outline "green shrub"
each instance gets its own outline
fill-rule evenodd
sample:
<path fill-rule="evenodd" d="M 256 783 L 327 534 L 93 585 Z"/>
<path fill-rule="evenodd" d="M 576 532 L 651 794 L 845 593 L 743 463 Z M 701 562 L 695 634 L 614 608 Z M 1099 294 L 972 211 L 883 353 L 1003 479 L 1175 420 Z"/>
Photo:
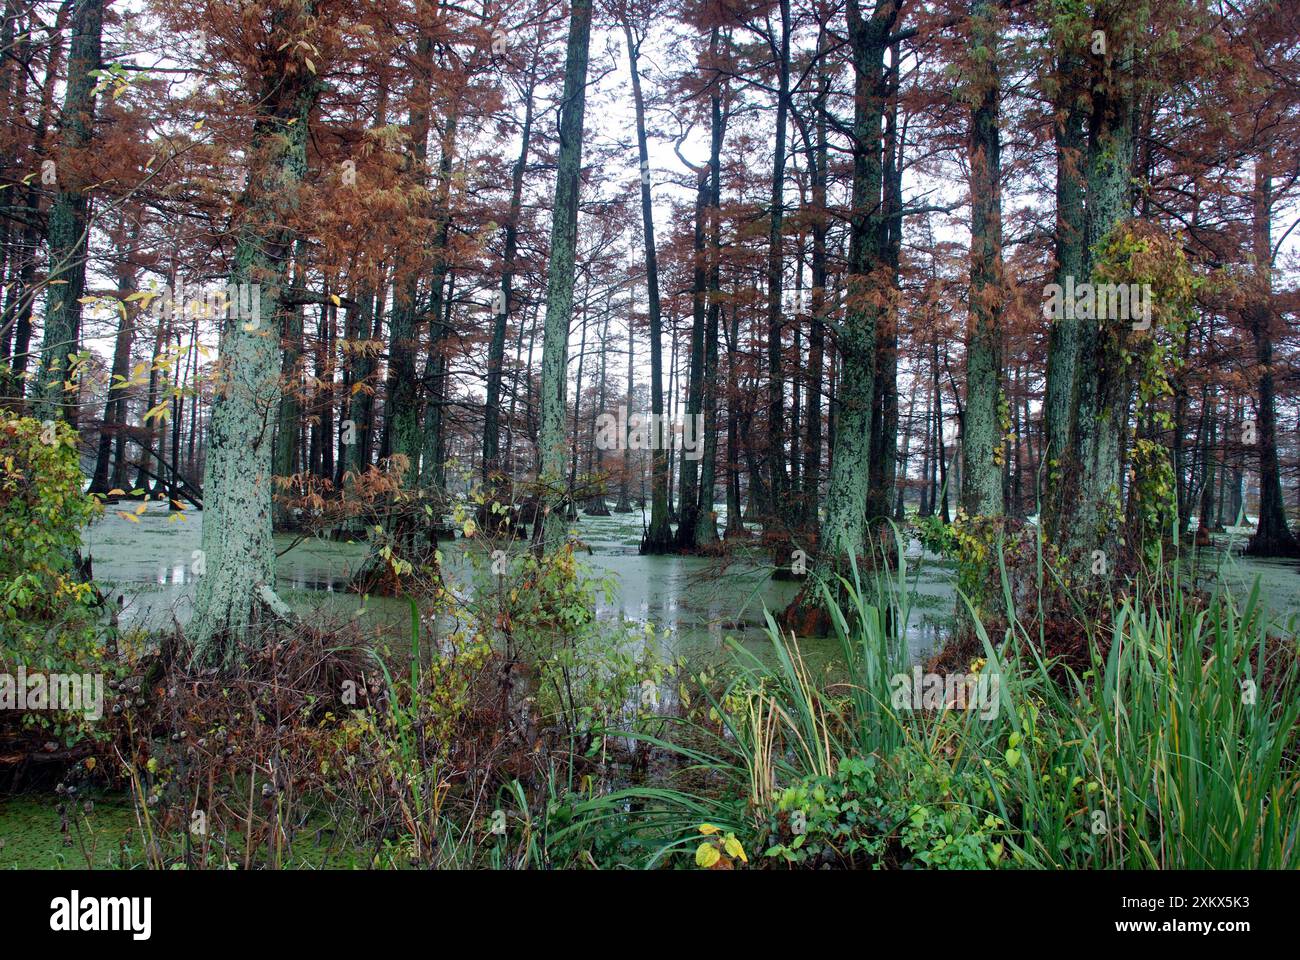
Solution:
<path fill-rule="evenodd" d="M 52 671 L 78 668 L 97 635 L 93 585 L 80 579 L 75 565 L 83 527 L 99 512 L 99 502 L 83 492 L 74 430 L 64 422 L 42 422 L 5 414 L 0 421 L 0 541 L 5 545 L 0 555 L 0 664 Z"/>
<path fill-rule="evenodd" d="M 907 746 L 884 764 L 876 756 L 842 758 L 832 776 L 808 778 L 783 790 L 767 825 L 775 842 L 765 856 L 803 867 L 910 867 L 976 869 L 997 865 L 1005 847 L 996 838 L 1004 823 L 994 815 L 982 815 L 968 799 L 987 793 L 977 774 L 954 770 L 945 762 Z"/>
<path fill-rule="evenodd" d="M 0 413 L 0 541 L 4 546 L 0 553 L 0 672 L 83 674 L 104 672 L 104 629 L 95 607 L 97 596 L 93 585 L 80 577 L 78 563 L 82 527 L 100 511 L 99 502 L 83 492 L 75 431 L 63 421 L 41 421 Z M 88 728 L 84 712 L 23 711 L 22 723 L 44 727 L 71 741 Z"/>

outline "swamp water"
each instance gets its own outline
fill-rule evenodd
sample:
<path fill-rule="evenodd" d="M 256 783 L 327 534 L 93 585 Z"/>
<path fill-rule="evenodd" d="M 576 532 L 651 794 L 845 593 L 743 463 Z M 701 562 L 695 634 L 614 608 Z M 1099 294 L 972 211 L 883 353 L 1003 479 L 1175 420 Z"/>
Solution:
<path fill-rule="evenodd" d="M 639 512 L 601 517 L 581 516 L 570 528 L 585 548 L 578 556 L 589 577 L 614 583 L 611 597 L 596 589 L 598 619 L 654 624 L 668 647 L 663 652 L 702 664 L 724 657 L 729 637 L 760 654 L 765 652 L 764 610 L 779 611 L 796 595 L 798 582 L 773 580 L 769 558 L 742 548 L 726 558 L 639 555 L 643 516 Z M 156 630 L 187 624 L 192 612 L 195 552 L 199 549 L 203 512 L 171 512 L 158 501 L 132 523 L 111 507 L 84 534 L 85 551 L 92 559 L 94 576 L 120 607 L 121 626 Z M 375 633 L 405 636 L 409 629 L 409 607 L 404 600 L 361 596 L 348 590 L 349 579 L 366 562 L 367 543 L 276 535 L 278 592 L 298 613 L 337 622 L 355 619 Z M 1258 577 L 1264 605 L 1278 629 L 1293 634 L 1300 619 L 1300 563 L 1284 560 L 1261 560 L 1236 556 L 1249 534 L 1249 528 L 1231 528 L 1193 558 L 1198 586 L 1209 588 L 1217 581 L 1243 604 Z M 909 545 L 907 574 L 911 603 L 907 632 L 909 653 L 917 659 L 935 650 L 947 636 L 956 600 L 954 564 L 921 550 L 915 540 Z M 488 549 L 480 540 L 458 538 L 440 545 L 445 577 L 463 596 L 476 577 L 468 551 Z M 835 639 L 808 640 L 804 651 L 814 659 L 834 658 L 837 645 Z"/>
<path fill-rule="evenodd" d="M 772 579 L 773 567 L 757 554 L 742 550 L 727 558 L 639 555 L 643 516 L 638 512 L 606 517 L 581 516 L 570 528 L 583 545 L 578 560 L 592 580 L 613 582 L 612 597 L 597 589 L 597 618 L 654 624 L 667 645 L 666 653 L 705 663 L 724 654 L 729 637 L 760 653 L 767 647 L 763 610 L 780 611 L 794 598 L 800 584 Z M 86 529 L 83 541 L 96 579 L 119 607 L 118 621 L 124 628 L 165 629 L 190 620 L 195 586 L 194 561 L 200 546 L 202 511 L 172 512 L 160 501 L 130 522 L 110 505 L 101 519 Z M 401 636 L 409 629 L 409 607 L 404 600 L 361 596 L 348 590 L 349 579 L 367 560 L 367 543 L 276 535 L 278 592 L 297 612 L 331 621 L 358 620 L 366 629 Z M 920 656 L 937 647 L 945 635 L 955 602 L 955 577 L 950 563 L 923 553 L 913 544 L 907 574 L 914 593 L 907 631 L 911 655 Z M 459 538 L 440 544 L 445 577 L 462 593 L 476 578 L 468 551 L 487 549 L 476 540 Z M 811 657 L 831 656 L 838 643 L 833 639 L 809 641 Z"/>

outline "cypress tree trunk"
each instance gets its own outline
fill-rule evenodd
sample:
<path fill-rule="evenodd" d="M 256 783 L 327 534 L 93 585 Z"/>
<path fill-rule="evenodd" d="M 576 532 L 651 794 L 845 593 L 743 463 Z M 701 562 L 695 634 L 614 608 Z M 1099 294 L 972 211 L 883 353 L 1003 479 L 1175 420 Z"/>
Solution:
<path fill-rule="evenodd" d="M 1185 449 L 1186 419 L 1188 388 L 1186 366 L 1190 351 L 1192 324 L 1186 325 L 1181 352 L 1181 361 L 1173 379 L 1174 398 L 1172 447 L 1175 475 L 1175 486 L 1178 503 L 1178 535 L 1183 537 L 1188 527 L 1191 511 L 1190 496 L 1192 481 L 1187 470 Z"/>
<path fill-rule="evenodd" d="M 1082 279 L 1085 263 L 1082 152 L 1086 144 L 1084 100 L 1087 88 L 1082 61 L 1076 53 L 1064 53 L 1057 67 L 1059 93 L 1055 107 L 1062 116 L 1054 128 L 1056 151 L 1056 222 L 1054 283 L 1064 288 L 1068 278 Z M 1063 477 L 1061 466 L 1074 447 L 1072 412 L 1076 403 L 1075 386 L 1081 339 L 1079 322 L 1070 315 L 1054 319 L 1050 324 L 1046 382 L 1043 410 L 1044 441 L 1041 454 L 1048 469 L 1040 472 L 1048 488 L 1038 491 L 1046 534 L 1053 538 L 1060 535 L 1056 520 L 1064 509 L 1058 497 L 1066 485 L 1057 481 Z"/>
<path fill-rule="evenodd" d="M 137 304 L 126 300 L 137 288 L 134 268 L 125 264 L 118 270 L 118 290 L 121 301 L 119 323 L 110 375 L 108 394 L 99 440 L 95 467 L 89 492 L 104 494 L 116 487 L 117 470 L 114 459 L 114 448 L 123 449 L 126 423 L 126 408 L 131 354 L 134 338 Z M 119 243 L 124 240 L 119 230 Z"/>
<path fill-rule="evenodd" d="M 827 201 L 828 156 L 826 107 L 830 86 L 830 76 L 824 68 L 819 70 L 819 86 L 814 106 L 816 113 L 816 134 L 815 145 L 810 146 L 808 162 L 814 211 L 812 223 L 812 284 L 807 387 L 805 418 L 807 426 L 807 454 L 803 477 L 803 523 L 816 530 L 818 523 L 822 451 L 822 408 L 824 349 L 825 332 L 823 319 L 826 311 L 827 252 L 826 237 L 828 219 Z M 824 31 L 819 32 L 818 53 L 824 55 L 826 35 Z"/>
<path fill-rule="evenodd" d="M 739 449 L 739 396 L 736 366 L 738 352 L 739 320 L 739 311 L 732 310 L 727 350 L 728 360 L 728 404 L 727 453 L 728 477 L 726 506 L 727 518 L 724 533 L 725 539 L 742 538 L 748 536 L 744 523 L 741 503 Z"/>
<path fill-rule="evenodd" d="M 903 432 L 902 449 L 900 460 L 899 478 L 896 486 L 894 519 L 899 522 L 903 521 L 905 517 L 905 492 L 908 482 L 908 469 L 910 461 L 911 451 L 910 445 L 913 432 L 917 389 L 919 385 L 919 378 L 913 376 L 906 422 Z"/>
<path fill-rule="evenodd" d="M 654 229 L 644 104 L 638 66 L 640 41 L 634 41 L 630 25 L 624 22 L 624 34 L 628 48 L 636 121 L 636 131 L 641 174 L 641 203 L 650 328 L 651 412 L 654 423 L 660 423 L 664 412 L 661 345 L 662 323 L 657 258 Z M 641 553 L 662 553 L 670 549 L 672 544 L 667 489 L 668 472 L 667 453 L 659 435 L 654 435 L 652 457 L 652 494 L 650 523 L 641 545 Z"/>
<path fill-rule="evenodd" d="M 32 317 L 36 295 L 39 288 L 37 277 L 40 241 L 38 216 L 28 216 L 21 237 L 21 254 L 17 285 L 10 289 L 6 301 L 4 323 L 14 323 L 14 338 L 11 359 L 11 375 L 0 387 L 0 396 L 22 397 L 28 390 L 26 377 L 31 355 Z M 33 168 L 39 168 L 44 157 L 44 146 L 50 116 L 53 111 L 54 88 L 57 82 L 62 50 L 62 34 L 57 31 L 48 39 L 45 78 L 40 94 L 40 104 L 31 140 L 33 147 L 30 157 Z M 34 213 L 39 213 L 41 206 L 41 186 L 35 178 L 25 189 L 25 207 Z M 19 44 L 21 62 L 30 63 L 35 47 L 30 30 Z M 20 91 L 26 74 L 19 72 Z"/>
<path fill-rule="evenodd" d="M 286 479 L 303 469 L 309 469 L 309 462 L 301 460 L 299 452 L 303 429 L 302 406 L 303 305 L 294 305 L 285 312 L 281 326 L 280 343 L 280 374 L 281 388 L 278 406 L 276 434 L 273 451 L 273 475 Z M 301 239 L 296 242 L 293 271 L 294 286 L 301 287 L 305 284 L 306 246 Z M 283 530 L 291 526 L 291 518 L 283 503 L 272 501 L 273 530 Z"/>
<path fill-rule="evenodd" d="M 693 244 L 694 263 L 692 277 L 692 322 L 685 416 L 694 424 L 694 417 L 702 413 L 703 397 L 704 348 L 707 288 L 706 247 L 705 239 L 709 192 L 708 168 L 696 170 L 696 196 Z M 698 516 L 700 509 L 711 509 L 711 503 L 702 505 L 698 486 L 700 461 L 686 455 L 684 450 L 680 462 L 680 499 L 679 522 L 675 544 L 678 550 L 692 550 L 696 543 Z M 711 502 L 711 490 L 706 498 Z"/>
<path fill-rule="evenodd" d="M 593 516 L 610 516 L 610 511 L 606 499 L 604 464 L 605 449 L 597 449 L 595 441 L 595 428 L 596 418 L 592 417 L 588 443 L 588 473 L 592 476 L 593 490 L 584 508 L 586 513 Z M 610 307 L 610 298 L 606 294 L 601 336 L 598 408 L 598 414 L 607 411 L 606 397 L 609 345 L 609 331 L 612 314 Z"/>
<path fill-rule="evenodd" d="M 283 321 L 282 302 L 293 235 L 285 224 L 306 171 L 309 117 L 318 93 L 317 81 L 281 50 L 263 72 L 265 87 L 255 92 L 259 111 L 249 147 L 252 167 L 242 205 L 246 211 L 238 227 L 231 283 L 248 286 L 248 299 L 221 324 L 220 366 L 215 384 L 204 479 L 205 505 L 201 543 L 206 571 L 198 579 L 194 613 L 187 635 L 196 663 L 228 666 L 237 658 L 238 642 L 258 643 L 257 629 L 269 613 L 279 619 L 289 614 L 274 592 L 274 549 L 271 526 L 272 484 L 272 424 L 279 402 L 279 326 Z M 314 11 L 310 1 L 289 12 L 278 13 L 272 27 L 276 35 L 301 33 Z"/>
<path fill-rule="evenodd" d="M 354 442 L 346 447 L 345 471 L 358 476 L 368 470 L 373 460 L 375 432 L 375 393 L 379 351 L 382 344 L 382 313 L 384 281 L 381 273 L 376 294 L 365 281 L 355 298 L 356 307 L 349 310 L 348 320 L 351 324 L 350 338 L 354 338 L 349 350 L 352 366 L 352 385 L 346 401 L 347 409 L 345 419 L 351 423 L 354 431 Z M 364 525 L 357 523 L 354 528 L 359 529 Z"/>
<path fill-rule="evenodd" d="M 1000 107 L 1000 76 L 997 61 L 998 32 L 992 17 L 996 15 L 990 0 L 972 0 L 972 83 L 976 100 L 972 111 L 969 146 L 972 214 L 971 239 L 971 270 L 967 330 L 967 396 L 963 432 L 963 460 L 961 502 L 968 516 L 996 517 L 1004 513 L 1003 483 L 996 453 L 1001 442 L 1001 379 L 1000 375 L 1002 238 L 1000 198 L 1000 141 L 998 122 Z"/>
<path fill-rule="evenodd" d="M 819 568 L 827 573 L 839 569 L 846 559 L 859 553 L 863 547 L 870 452 L 871 405 L 873 396 L 876 329 L 880 311 L 871 287 L 878 265 L 883 173 L 881 153 L 882 126 L 887 97 L 887 77 L 883 62 L 899 7 L 897 0 L 878 0 L 870 19 L 863 18 L 858 0 L 849 0 L 848 12 L 855 80 L 853 172 L 851 195 L 852 212 L 847 306 L 837 345 L 843 369 L 837 386 L 838 407 L 824 523 L 820 543 Z"/>
<path fill-rule="evenodd" d="M 385 417 L 389 456 L 401 455 L 407 462 L 406 483 L 413 488 L 418 482 L 421 434 L 416 354 L 418 346 L 418 278 L 412 273 L 398 286 L 390 326 L 388 386 L 385 407 Z M 430 100 L 432 39 L 426 34 L 419 38 L 416 59 L 420 74 L 417 84 L 419 98 L 412 105 L 409 116 L 411 149 L 409 168 L 422 173 L 427 159 L 430 127 Z"/>
<path fill-rule="evenodd" d="M 158 400 L 159 380 L 158 360 L 162 355 L 164 346 L 170 336 L 170 328 L 176 309 L 183 310 L 183 305 L 175 309 L 169 307 L 158 314 L 153 350 L 150 356 L 150 370 L 146 396 L 146 411 L 153 409 Z M 157 430 L 157 420 L 142 423 L 140 430 L 141 437 L 138 441 L 141 450 L 136 479 L 132 489 L 140 489 L 150 496 L 155 492 L 155 480 L 149 473 L 156 466 L 152 461 L 156 434 L 161 447 L 161 435 Z M 180 298 L 184 295 L 179 291 L 176 296 Z"/>
<path fill-rule="evenodd" d="M 493 330 L 489 351 L 485 404 L 482 470 L 482 477 L 486 485 L 501 467 L 499 447 L 501 388 L 507 321 L 510 312 L 513 275 L 517 257 L 519 220 L 522 212 L 522 192 L 532 132 L 536 78 L 535 69 L 531 69 L 525 95 L 525 114 L 521 134 L 521 150 L 512 171 L 511 199 L 505 234 L 500 300 L 495 311 Z"/>
<path fill-rule="evenodd" d="M 539 441 L 541 461 L 539 479 L 543 486 L 544 506 L 538 525 L 539 545 L 545 551 L 555 550 L 563 542 L 565 526 L 561 506 L 564 499 L 565 425 L 567 383 L 567 347 L 573 309 L 576 240 L 587 69 L 592 10 L 591 0 L 572 0 L 560 118 L 558 164 L 554 202 L 542 357 L 541 418 Z"/>
<path fill-rule="evenodd" d="M 447 362 L 441 346 L 446 331 L 452 302 L 451 289 L 454 282 L 448 247 L 451 222 L 451 174 L 459 116 L 454 104 L 444 126 L 440 147 L 438 186 L 435 196 L 436 224 L 431 253 L 432 261 L 431 277 L 430 334 L 425 377 L 428 394 L 425 409 L 422 443 L 423 455 L 419 474 L 421 486 L 427 488 L 443 486 L 445 467 L 443 425 Z"/>
<path fill-rule="evenodd" d="M 1214 400 L 1210 397 L 1207 401 L 1207 416 L 1203 419 L 1202 432 L 1202 451 L 1203 471 L 1200 502 L 1198 509 L 1198 540 L 1208 542 L 1208 534 L 1213 526 L 1214 494 L 1216 479 L 1214 449 L 1216 437 L 1216 413 Z"/>
<path fill-rule="evenodd" d="M 718 538 L 714 498 L 716 482 L 716 464 L 718 452 L 718 385 L 716 376 L 709 376 L 703 384 L 702 412 L 704 428 L 702 452 L 695 519 L 694 546 L 707 547 L 717 543 Z M 711 371 L 716 371 L 718 364 L 719 306 L 715 301 L 708 306 L 705 334 L 705 365 Z"/>
<path fill-rule="evenodd" d="M 625 402 L 625 407 L 629 412 L 632 408 L 634 379 L 635 340 L 632 321 L 634 297 L 630 297 L 627 324 L 628 347 L 627 352 L 627 372 Z M 630 469 L 630 458 L 625 442 L 622 446 L 620 467 L 621 471 L 618 500 L 613 512 L 620 513 L 628 513 L 633 511 L 629 495 Z"/>
<path fill-rule="evenodd" d="M 939 355 L 937 337 L 931 341 L 931 355 L 932 384 L 934 399 L 934 461 L 937 472 L 937 480 L 934 490 L 934 502 L 942 520 L 945 524 L 952 522 L 949 507 L 948 466 L 946 447 L 943 430 L 945 417 L 939 370 Z"/>
<path fill-rule="evenodd" d="M 345 320 L 346 337 L 345 360 L 350 366 L 350 387 L 346 402 L 345 422 L 352 424 L 353 442 L 345 445 L 344 470 L 358 476 L 368 470 L 370 449 L 369 439 L 372 434 L 373 402 L 373 379 L 376 363 L 371 341 L 376 297 L 363 285 L 354 298 L 355 306 L 348 309 Z"/>
<path fill-rule="evenodd" d="M 769 503 L 763 511 L 765 523 L 784 529 L 788 520 L 784 417 L 784 384 L 782 370 L 783 305 L 782 300 L 783 264 L 782 234 L 784 206 L 783 193 L 786 159 L 786 133 L 789 93 L 790 55 L 790 0 L 780 0 L 781 30 L 778 51 L 778 86 L 775 123 L 776 131 L 771 188 L 767 270 L 768 370 L 768 424 L 767 455 Z"/>
<path fill-rule="evenodd" d="M 897 309 L 890 308 L 882 316 L 876 342 L 871 435 L 871 457 L 867 503 L 867 517 L 870 522 L 890 516 L 897 463 Z M 897 302 L 901 248 L 902 206 L 902 146 L 897 121 L 897 71 L 898 49 L 894 44 L 889 75 L 889 106 L 885 116 L 884 146 L 883 203 L 885 218 L 880 224 L 878 242 L 891 287 L 890 303 Z"/>
<path fill-rule="evenodd" d="M 710 375 L 703 378 L 702 412 L 704 419 L 704 445 L 701 463 L 694 538 L 695 546 L 706 547 L 717 545 L 718 535 L 714 504 L 718 447 L 718 384 L 719 340 L 721 313 L 720 271 L 721 241 L 721 153 L 727 120 L 722 105 L 721 79 L 717 78 L 719 82 L 713 85 L 710 108 L 710 157 L 709 161 L 707 310 L 704 334 L 705 354 L 704 365 Z M 716 53 L 720 31 L 714 26 L 710 39 L 711 52 Z"/>
<path fill-rule="evenodd" d="M 1271 244 L 1271 159 L 1266 152 L 1256 162 L 1253 204 L 1253 242 L 1255 263 L 1254 298 L 1247 311 L 1259 371 L 1258 422 L 1256 431 L 1259 453 L 1260 494 L 1259 517 L 1257 528 L 1248 545 L 1248 552 L 1257 556 L 1295 556 L 1300 554 L 1300 543 L 1288 527 L 1281 486 L 1277 447 L 1277 418 L 1273 363 L 1272 249 Z"/>
<path fill-rule="evenodd" d="M 1076 497 L 1068 501 L 1064 515 L 1070 521 L 1059 529 L 1065 544 L 1075 543 L 1086 552 L 1098 547 L 1114 560 L 1117 531 L 1116 498 L 1121 487 L 1122 473 L 1121 440 L 1126 428 L 1129 380 L 1121 355 L 1122 336 L 1092 324 L 1083 339 L 1076 383 L 1077 402 L 1073 424 L 1079 479 Z M 1087 161 L 1086 242 L 1089 252 L 1130 212 L 1129 185 L 1133 154 L 1131 135 L 1131 41 L 1118 55 L 1121 61 L 1110 68 L 1114 81 L 1100 93 L 1094 92 Z M 1091 281 L 1091 255 L 1086 260 Z M 1065 482 L 1066 496 L 1070 497 L 1071 485 Z"/>
<path fill-rule="evenodd" d="M 62 417 L 75 427 L 78 419 L 78 391 L 76 385 L 65 387 L 71 376 L 73 359 L 80 349 L 81 301 L 85 288 L 89 200 L 65 163 L 62 170 L 55 169 L 59 187 L 48 217 L 49 261 L 49 291 L 45 316 L 41 365 L 34 397 L 34 412 L 39 419 Z M 58 124 L 63 148 L 73 152 L 88 147 L 93 137 L 96 78 L 90 74 L 100 68 L 103 16 L 107 0 L 77 0 L 71 16 L 67 82 L 64 104 Z"/>
<path fill-rule="evenodd" d="M 590 281 L 584 283 L 584 293 L 581 309 L 582 319 L 577 370 L 576 374 L 573 419 L 572 441 L 570 447 L 570 461 L 565 512 L 565 520 L 571 522 L 578 520 L 578 512 L 574 492 L 576 487 L 579 451 L 578 439 L 580 428 L 583 386 L 585 366 L 587 334 L 589 323 L 588 303 L 590 292 Z"/>
<path fill-rule="evenodd" d="M 1052 473 L 1056 495 L 1050 501 L 1045 531 L 1069 557 L 1070 564 L 1091 564 L 1093 551 L 1100 549 L 1108 559 L 1108 570 L 1115 569 L 1118 552 L 1118 530 L 1122 516 L 1122 437 L 1126 430 L 1131 379 L 1122 355 L 1128 332 L 1114 321 L 1085 321 L 1081 328 L 1068 433 L 1073 442 L 1065 449 L 1051 449 L 1059 468 Z M 1094 57 L 1094 78 L 1085 167 L 1086 198 L 1084 242 L 1088 251 L 1105 239 L 1130 212 L 1130 180 L 1133 163 L 1132 120 L 1134 105 L 1132 20 L 1108 22 L 1106 54 Z M 1093 267 L 1090 253 L 1084 259 L 1090 282 Z"/>
<path fill-rule="evenodd" d="M 723 108 L 724 79 L 716 76 L 708 102 L 708 248 L 707 309 L 705 315 L 705 368 L 709 375 L 703 378 L 703 414 L 705 418 L 705 451 L 699 469 L 699 505 L 695 515 L 695 546 L 713 546 L 718 544 L 718 517 L 714 512 L 714 490 L 718 473 L 718 341 L 722 319 L 722 254 L 723 146 L 730 110 Z M 741 536 L 746 532 L 740 521 L 740 483 L 734 473 L 727 478 L 727 536 Z M 733 355 L 728 355 L 727 380 L 732 389 L 727 398 L 728 416 L 728 440 L 732 442 L 736 422 L 731 412 L 735 406 L 735 369 L 732 365 Z M 719 31 L 716 25 L 708 37 L 708 47 L 713 56 L 718 52 Z M 732 511 L 732 479 L 735 483 L 736 510 Z M 735 459 L 735 445 L 731 446 L 728 456 Z"/>

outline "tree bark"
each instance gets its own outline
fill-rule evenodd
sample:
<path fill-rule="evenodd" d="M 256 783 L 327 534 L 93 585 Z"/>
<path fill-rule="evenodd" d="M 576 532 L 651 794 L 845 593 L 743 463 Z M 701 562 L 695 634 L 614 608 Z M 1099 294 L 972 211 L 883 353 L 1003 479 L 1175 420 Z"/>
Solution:
<path fill-rule="evenodd" d="M 967 397 L 963 430 L 962 506 L 968 516 L 995 517 L 1003 515 L 1005 508 L 998 449 L 1001 444 L 1001 283 L 1002 261 L 1000 134 L 998 128 L 1000 105 L 1000 73 L 997 62 L 999 37 L 991 0 L 972 0 L 972 83 L 976 100 L 971 116 L 969 150 L 971 210 L 970 284 L 967 327 Z"/>
<path fill-rule="evenodd" d="M 1253 250 L 1255 262 L 1254 299 L 1247 309 L 1259 374 L 1257 417 L 1257 435 L 1259 455 L 1260 493 L 1259 517 L 1256 530 L 1248 545 L 1248 553 L 1257 556 L 1300 556 L 1300 543 L 1288 526 L 1281 486 L 1277 446 L 1277 417 L 1273 362 L 1273 329 L 1271 219 L 1271 159 L 1266 151 L 1256 162 L 1253 201 Z"/>
<path fill-rule="evenodd" d="M 510 313 L 513 277 L 516 266 L 519 222 L 522 214 L 522 193 L 532 132 L 536 76 L 535 67 L 530 71 L 526 90 L 520 152 L 512 171 L 511 198 L 505 233 L 500 299 L 494 314 L 493 330 L 489 353 L 485 403 L 482 472 L 483 481 L 490 484 L 493 474 L 501 469 L 499 446 L 499 409 L 507 320 Z"/>
<path fill-rule="evenodd" d="M 644 103 L 638 66 L 640 40 L 635 40 L 630 26 L 625 20 L 623 27 L 628 50 L 635 111 L 637 141 L 641 175 L 640 188 L 649 318 L 651 410 L 653 424 L 661 423 L 664 411 L 661 344 L 662 326 L 658 268 L 654 228 Z M 658 432 L 653 430 L 652 467 L 652 491 L 650 524 L 641 544 L 641 553 L 665 553 L 672 545 L 667 488 L 668 473 L 667 454 Z"/>
<path fill-rule="evenodd" d="M 871 407 L 873 394 L 876 331 L 880 310 L 875 288 L 879 283 L 880 252 L 879 245 L 883 175 L 881 148 L 883 118 L 887 97 L 887 76 L 884 64 L 890 33 L 900 10 L 898 0 L 877 0 L 870 18 L 863 18 L 859 0 L 849 0 L 848 12 L 855 81 L 855 102 L 848 295 L 844 321 L 836 341 L 843 369 L 837 387 L 838 408 L 818 567 L 830 573 L 863 549 L 870 450 Z"/>
<path fill-rule="evenodd" d="M 540 476 L 545 504 L 538 524 L 539 544 L 544 552 L 560 547 L 566 532 L 561 505 L 564 499 L 565 425 L 567 383 L 567 348 L 572 316 L 584 111 L 592 9 L 591 0 L 572 0 L 560 118 L 558 164 L 554 202 L 542 358 L 541 419 L 539 441 L 541 460 Z"/>
<path fill-rule="evenodd" d="M 45 315 L 41 366 L 34 398 L 34 412 L 39 419 L 61 417 L 75 427 L 78 421 L 78 389 L 72 378 L 73 359 L 80 349 L 81 301 L 85 287 L 89 226 L 89 198 L 84 191 L 89 185 L 76 181 L 65 162 L 61 171 L 56 168 L 58 189 L 48 217 L 49 260 L 48 297 Z M 96 78 L 90 74 L 100 68 L 103 18 L 108 0 L 77 0 L 71 17 L 67 83 L 64 104 L 59 123 L 61 141 L 66 151 L 84 150 L 93 140 Z"/>
<path fill-rule="evenodd" d="M 249 319 L 240 308 L 221 324 L 220 363 L 215 389 L 204 478 L 205 506 L 201 545 L 206 570 L 198 579 L 193 620 L 186 635 L 197 663 L 228 666 L 236 660 L 239 642 L 259 643 L 257 626 L 285 615 L 274 596 L 274 548 L 271 528 L 273 423 L 279 400 L 279 333 L 293 232 L 286 224 L 306 169 L 309 119 L 320 89 L 315 78 L 282 47 L 262 73 L 266 87 L 254 92 L 258 111 L 250 145 L 252 167 L 241 205 L 246 212 L 238 226 L 231 283 L 249 285 L 249 306 L 256 297 L 259 319 Z M 315 8 L 306 2 L 292 13 L 276 14 L 274 33 L 293 35 L 306 29 Z"/>

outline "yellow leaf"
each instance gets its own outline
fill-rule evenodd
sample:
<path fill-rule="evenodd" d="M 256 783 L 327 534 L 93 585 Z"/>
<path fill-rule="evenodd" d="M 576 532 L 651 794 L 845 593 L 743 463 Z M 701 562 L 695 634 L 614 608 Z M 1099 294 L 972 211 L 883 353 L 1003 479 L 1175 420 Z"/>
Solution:
<path fill-rule="evenodd" d="M 135 510 L 134 512 L 137 516 L 145 513 L 147 509 L 147 502 L 142 502 Z"/>
<path fill-rule="evenodd" d="M 336 306 L 341 306 L 341 300 L 337 295 L 331 294 L 330 297 L 331 302 Z"/>
<path fill-rule="evenodd" d="M 115 488 L 109 491 L 109 496 L 125 496 L 125 491 L 119 488 Z"/>
<path fill-rule="evenodd" d="M 721 857 L 721 855 L 717 848 L 711 843 L 706 841 L 700 844 L 695 855 L 695 860 L 698 866 L 707 869 L 715 865 Z"/>
<path fill-rule="evenodd" d="M 727 834 L 724 840 L 724 847 L 728 855 L 747 863 L 748 861 L 743 847 L 733 834 Z"/>
<path fill-rule="evenodd" d="M 149 420 L 157 418 L 165 421 L 169 419 L 169 415 L 170 399 L 165 399 L 156 405 L 145 413 L 142 419 L 146 424 Z"/>
<path fill-rule="evenodd" d="M 699 825 L 698 829 L 701 834 L 708 835 L 713 835 L 719 833 L 721 829 L 716 826 L 707 823 Z"/>
<path fill-rule="evenodd" d="M 201 119 L 194 124 L 194 130 L 197 131 L 202 129 L 206 120 Z"/>
<path fill-rule="evenodd" d="M 134 523 L 139 523 L 138 519 L 135 515 L 122 511 L 117 511 L 118 515 Z"/>

